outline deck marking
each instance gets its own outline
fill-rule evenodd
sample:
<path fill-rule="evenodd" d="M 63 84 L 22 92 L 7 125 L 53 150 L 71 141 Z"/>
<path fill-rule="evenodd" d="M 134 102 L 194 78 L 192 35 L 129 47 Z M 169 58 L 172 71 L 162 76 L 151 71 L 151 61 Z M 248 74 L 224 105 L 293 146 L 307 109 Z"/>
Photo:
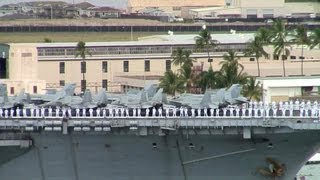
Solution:
<path fill-rule="evenodd" d="M 182 164 L 189 164 L 202 161 L 213 159 L 227 156 L 232 155 L 244 153 L 256 150 L 255 148 L 251 148 L 251 149 L 244 150 L 231 152 L 229 153 L 222 154 L 218 155 L 212 156 L 207 157 L 193 160 L 183 162 Z"/>

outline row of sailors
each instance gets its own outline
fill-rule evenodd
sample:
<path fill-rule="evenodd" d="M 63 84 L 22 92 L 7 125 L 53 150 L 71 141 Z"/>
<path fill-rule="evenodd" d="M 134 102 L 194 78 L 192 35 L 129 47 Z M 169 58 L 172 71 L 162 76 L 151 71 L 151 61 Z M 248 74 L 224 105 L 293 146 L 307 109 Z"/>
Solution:
<path fill-rule="evenodd" d="M 276 108 L 283 109 L 281 108 L 288 109 L 292 109 L 296 110 L 303 109 L 307 109 L 320 108 L 320 103 L 317 101 L 312 102 L 309 100 L 305 102 L 306 101 L 298 101 L 300 100 L 292 101 L 292 100 L 288 102 L 284 102 L 280 101 L 278 104 L 274 101 L 270 104 L 266 102 L 258 101 L 260 102 L 255 101 L 251 101 L 247 104 L 242 104 L 248 108 L 258 108 L 258 109 L 270 107 L 270 105 L 273 109 Z"/>
<path fill-rule="evenodd" d="M 169 108 L 161 109 L 163 108 L 155 109 L 157 108 L 148 109 L 132 108 L 134 109 L 122 108 L 104 108 L 90 109 L 88 110 L 84 108 L 82 109 L 60 108 L 58 107 L 54 109 L 50 108 L 46 109 L 44 108 L 18 109 L 0 109 L 0 118 L 19 117 L 130 117 L 139 117 L 143 116 L 145 117 L 154 116 L 163 117 L 161 116 L 170 117 L 190 117 L 201 116 L 208 117 L 206 116 L 217 117 L 279 117 L 277 116 L 290 117 L 296 116 L 305 117 L 319 117 L 320 113 L 320 108 L 313 108 L 311 109 L 301 108 L 297 111 L 292 108 L 288 109 L 284 108 L 279 109 L 277 108 L 264 107 L 264 108 L 241 108 L 237 107 L 231 107 L 220 109 L 190 109 L 182 107 L 180 108 Z"/>

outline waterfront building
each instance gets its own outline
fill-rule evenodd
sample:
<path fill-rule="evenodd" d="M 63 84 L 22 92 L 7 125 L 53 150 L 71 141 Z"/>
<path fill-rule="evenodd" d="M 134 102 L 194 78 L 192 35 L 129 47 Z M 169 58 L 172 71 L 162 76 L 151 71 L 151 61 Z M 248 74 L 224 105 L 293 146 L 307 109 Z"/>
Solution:
<path fill-rule="evenodd" d="M 0 74 L 1 82 L 8 84 L 8 92 L 12 95 L 16 94 L 24 87 L 28 93 L 44 93 L 44 90 L 50 88 L 58 88 L 68 83 L 74 82 L 78 85 L 76 91 L 80 92 L 82 73 L 85 73 L 85 80 L 81 83 L 94 92 L 96 92 L 101 88 L 105 88 L 109 91 L 114 92 L 123 92 L 130 88 L 142 88 L 145 84 L 152 83 L 157 83 L 166 71 L 171 70 L 176 70 L 177 68 L 171 64 L 172 57 L 171 56 L 172 52 L 179 47 L 184 48 L 193 52 L 192 57 L 196 60 L 195 65 L 203 65 L 203 69 L 207 70 L 210 64 L 205 50 L 200 50 L 196 49 L 194 39 L 196 35 L 159 35 L 142 38 L 138 41 L 118 42 L 87 42 L 86 47 L 92 54 L 92 56 L 87 55 L 84 63 L 81 58 L 75 58 L 75 52 L 76 42 L 70 43 L 17 43 L 1 44 L 0 47 L 2 58 L 0 58 L 1 67 Z M 212 65 L 214 70 L 220 70 L 219 63 L 228 50 L 235 50 L 240 58 L 239 62 L 245 67 L 244 71 L 253 76 L 257 76 L 257 64 L 254 58 L 250 57 L 244 57 L 243 52 L 246 48 L 248 41 L 253 38 L 253 34 L 214 34 L 213 38 L 219 41 L 219 45 L 210 51 L 210 55 L 213 60 Z M 269 59 L 260 58 L 261 76 L 282 76 L 282 61 L 275 56 L 272 56 L 272 47 L 265 47 L 270 55 Z M 318 58 L 320 57 L 320 49 L 315 49 L 311 51 L 305 49 L 304 60 L 305 75 L 315 75 L 319 74 L 320 62 Z M 291 46 L 291 55 L 285 62 L 287 76 L 300 75 L 300 60 L 298 60 L 301 51 L 301 47 Z"/>

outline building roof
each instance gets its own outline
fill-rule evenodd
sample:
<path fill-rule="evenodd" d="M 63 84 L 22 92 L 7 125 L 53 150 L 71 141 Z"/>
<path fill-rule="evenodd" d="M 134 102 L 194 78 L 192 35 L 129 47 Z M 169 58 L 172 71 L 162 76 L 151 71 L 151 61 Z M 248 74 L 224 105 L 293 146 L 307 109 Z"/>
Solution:
<path fill-rule="evenodd" d="M 87 9 L 90 10 L 98 12 L 118 12 L 121 10 L 109 7 L 91 7 Z"/>
<path fill-rule="evenodd" d="M 87 9 L 91 7 L 96 7 L 94 5 L 88 2 L 80 2 L 82 3 L 78 3 L 74 5 L 75 7 L 83 9 Z"/>
<path fill-rule="evenodd" d="M 224 6 L 225 4 L 225 0 L 203 0 L 199 1 L 191 0 L 128 0 L 128 7 L 188 7 L 207 6 Z"/>
<path fill-rule="evenodd" d="M 247 43 L 248 42 L 255 37 L 253 33 L 248 33 L 242 34 L 238 33 L 234 34 L 224 33 L 226 34 L 211 34 L 212 38 L 212 39 L 216 40 L 220 43 L 225 44 Z M 150 41 L 169 42 L 169 41 L 173 42 L 186 41 L 191 42 L 195 42 L 195 37 L 199 35 L 195 34 L 185 34 L 183 35 L 158 35 L 150 36 L 139 38 L 140 41 Z"/>
<path fill-rule="evenodd" d="M 161 35 L 149 36 L 139 39 L 139 41 L 133 41 L 99 42 L 86 42 L 86 46 L 137 46 L 142 45 L 140 46 L 155 45 L 164 45 L 162 46 L 171 45 L 169 46 L 176 45 L 186 45 L 195 44 L 195 38 L 198 34 L 188 34 L 184 35 Z M 212 34 L 213 39 L 218 40 L 222 44 L 242 44 L 247 42 L 254 37 L 254 33 L 248 33 L 246 34 Z M 77 42 L 63 42 L 61 43 L 9 43 L 9 45 L 33 45 L 39 48 L 42 47 L 75 47 L 77 44 Z"/>

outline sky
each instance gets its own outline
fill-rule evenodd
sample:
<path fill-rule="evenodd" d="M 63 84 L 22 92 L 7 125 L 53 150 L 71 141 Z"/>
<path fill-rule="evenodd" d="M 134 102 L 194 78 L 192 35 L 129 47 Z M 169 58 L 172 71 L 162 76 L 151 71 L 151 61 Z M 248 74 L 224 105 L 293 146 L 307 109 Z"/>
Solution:
<path fill-rule="evenodd" d="M 126 8 L 127 0 L 51 0 L 49 1 L 64 1 L 68 3 L 73 3 L 73 1 L 75 2 L 74 3 L 84 2 L 85 1 L 93 4 L 97 6 L 107 6 L 119 8 Z M 37 1 L 35 0 L 0 0 L 0 6 L 4 5 L 5 4 L 16 3 L 20 2 L 24 2 Z M 43 0 L 41 1 L 45 1 L 47 0 Z"/>

